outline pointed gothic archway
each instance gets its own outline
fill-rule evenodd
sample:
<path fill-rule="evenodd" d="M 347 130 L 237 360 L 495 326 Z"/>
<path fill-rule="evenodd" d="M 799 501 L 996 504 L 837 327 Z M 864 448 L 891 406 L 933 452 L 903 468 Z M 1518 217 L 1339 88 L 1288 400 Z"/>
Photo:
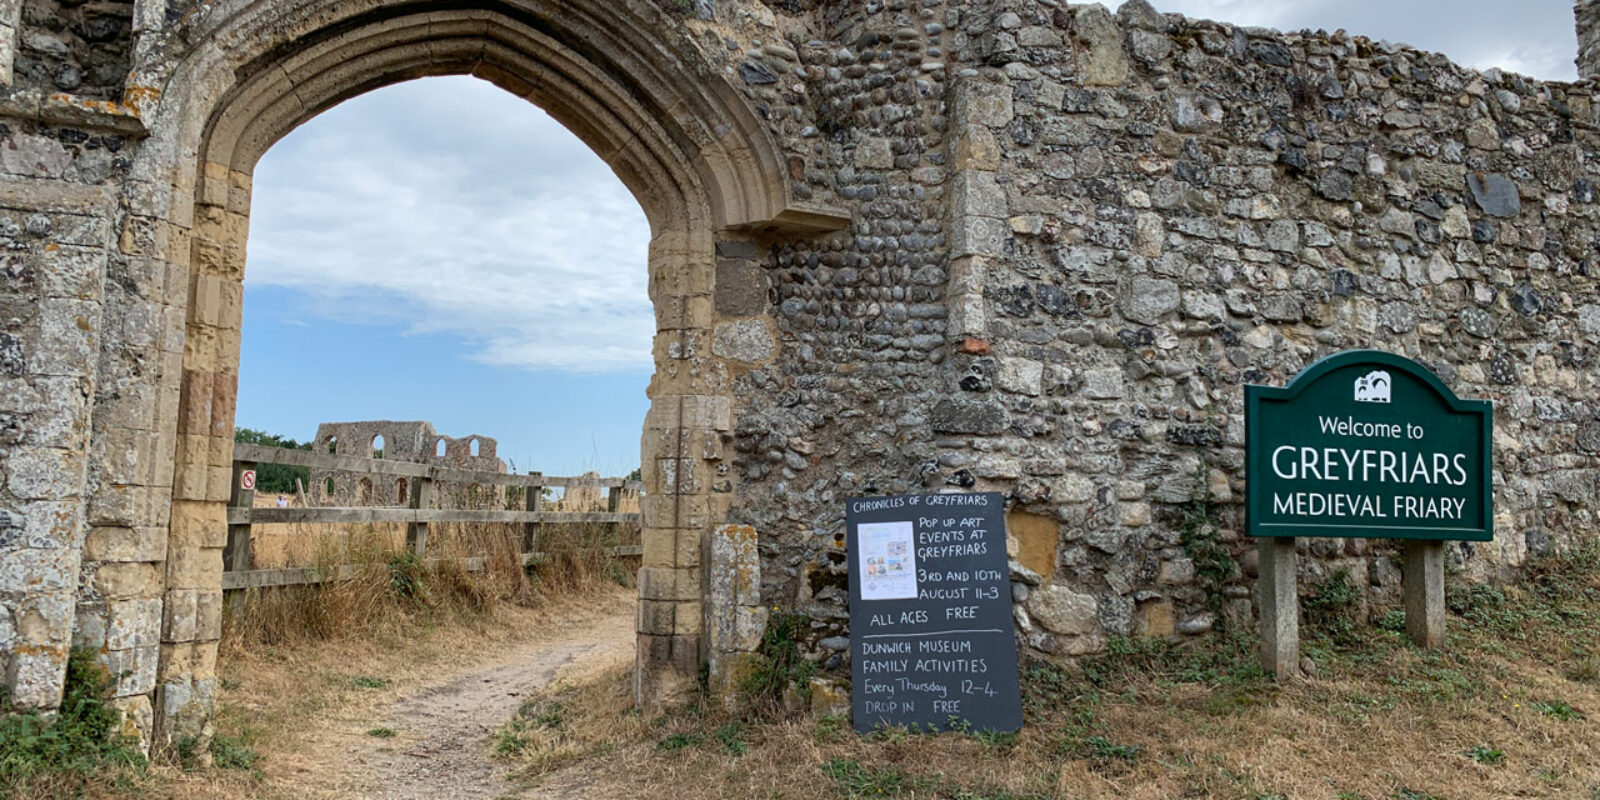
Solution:
<path fill-rule="evenodd" d="M 221 551 L 228 489 L 252 170 L 263 153 L 292 129 L 347 98 L 396 82 L 430 75 L 469 74 L 537 104 L 586 142 L 635 194 L 652 226 L 648 268 L 657 321 L 651 401 L 642 439 L 644 562 L 639 574 L 638 694 L 642 703 L 667 701 L 692 687 L 704 654 L 702 543 L 707 530 L 725 517 L 733 494 L 712 480 L 714 464 L 732 430 L 734 407 L 728 368 L 710 352 L 716 249 L 719 240 L 838 228 L 843 219 L 792 203 L 777 149 L 739 95 L 704 63 L 688 40 L 660 41 L 672 28 L 652 4 L 590 0 L 395 2 L 380 0 L 224 4 L 210 18 L 216 22 L 168 83 L 194 88 L 186 96 L 162 98 L 152 131 L 171 131 L 153 152 L 179 154 L 173 161 L 145 163 L 146 180 L 172 176 L 166 222 L 168 259 L 187 278 L 187 291 L 173 300 L 186 321 L 181 370 L 164 371 L 161 384 L 179 395 L 172 439 L 175 457 L 163 600 L 164 622 L 154 710 L 157 742 L 207 734 L 214 703 L 216 642 L 220 634 Z"/>

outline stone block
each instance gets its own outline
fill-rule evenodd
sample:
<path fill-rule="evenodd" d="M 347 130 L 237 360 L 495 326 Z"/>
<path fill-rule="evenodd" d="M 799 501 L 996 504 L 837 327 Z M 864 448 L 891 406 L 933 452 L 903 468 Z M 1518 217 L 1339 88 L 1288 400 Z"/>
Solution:
<path fill-rule="evenodd" d="M 109 650 L 126 650 L 157 647 L 160 643 L 162 624 L 162 599 L 155 597 L 110 602 L 107 604 L 105 648 Z"/>
<path fill-rule="evenodd" d="M 1122 314 L 1132 321 L 1150 325 L 1156 324 L 1167 314 L 1178 309 L 1182 300 L 1177 283 L 1169 280 L 1136 277 L 1131 280 L 1121 302 Z"/>
<path fill-rule="evenodd" d="M 695 600 L 701 596 L 700 575 L 699 569 L 654 567 L 641 567 L 637 575 L 641 600 L 645 599 L 658 600 Z"/>
<path fill-rule="evenodd" d="M 965 216 L 955 220 L 952 226 L 952 258 L 960 258 L 968 256 L 1002 256 L 1005 244 L 1010 235 L 1009 226 L 1005 219 L 980 216 Z"/>
<path fill-rule="evenodd" d="M 108 651 L 102 654 L 100 661 L 115 680 L 114 697 L 128 697 L 144 695 L 154 691 L 160 650 L 158 644 L 136 649 Z"/>
<path fill-rule="evenodd" d="M 215 641 L 221 639 L 223 606 L 223 592 L 219 589 L 209 589 L 196 592 L 196 639 L 202 641 Z"/>
<path fill-rule="evenodd" d="M 710 577 L 708 596 L 717 610 L 735 606 L 760 604 L 760 559 L 757 547 L 758 537 L 755 529 L 747 525 L 720 525 L 711 532 L 709 542 L 712 573 Z"/>
<path fill-rule="evenodd" d="M 760 315 L 766 311 L 768 304 L 769 281 L 762 266 L 755 261 L 742 259 L 719 259 L 716 268 L 715 313 L 722 317 L 748 317 Z"/>
<path fill-rule="evenodd" d="M 953 104 L 958 123 L 982 125 L 998 129 L 1009 125 L 1014 118 L 1013 98 L 1014 94 L 1012 87 L 1006 84 L 974 79 L 959 82 L 956 86 Z"/>
<path fill-rule="evenodd" d="M 83 453 L 61 448 L 13 449 L 6 464 L 6 487 L 19 498 L 25 500 L 58 500 L 79 494 L 83 463 Z"/>
<path fill-rule="evenodd" d="M 1040 586 L 1030 592 L 1027 608 L 1033 620 L 1045 629 L 1053 633 L 1074 636 L 1091 634 L 1098 630 L 1098 604 L 1093 596 L 1076 592 L 1065 586 L 1053 583 Z"/>
<path fill-rule="evenodd" d="M 1122 399 L 1125 395 L 1123 381 L 1123 370 L 1113 367 L 1088 370 L 1084 372 L 1083 394 L 1090 399 Z"/>
<path fill-rule="evenodd" d="M 1498 173 L 1474 173 L 1467 173 L 1466 180 L 1467 188 L 1475 204 L 1488 215 L 1505 218 L 1516 217 L 1521 211 L 1519 190 L 1516 183 L 1506 176 Z"/>
<path fill-rule="evenodd" d="M 148 692 L 137 693 L 116 698 L 109 704 L 121 714 L 118 730 L 119 734 L 133 739 L 141 751 L 148 752 L 154 735 L 154 712 Z"/>
<path fill-rule="evenodd" d="M 811 700 L 809 712 L 814 719 L 834 718 L 844 718 L 849 716 L 852 710 L 852 701 L 849 688 L 841 681 L 825 677 L 815 676 L 810 679 L 809 684 Z"/>
<path fill-rule="evenodd" d="M 149 563 L 109 563 L 100 565 L 95 571 L 93 585 L 100 594 L 109 599 L 138 599 L 158 596 L 161 586 L 160 574 L 157 565 Z"/>
<path fill-rule="evenodd" d="M 1031 396 L 1039 396 L 1043 391 L 1043 377 L 1044 365 L 1040 362 L 1029 359 L 1008 357 L 999 359 L 996 374 L 996 384 L 1003 390 Z"/>
<path fill-rule="evenodd" d="M 1003 407 L 994 400 L 963 397 L 953 397 L 939 401 L 930 412 L 930 423 L 936 432 L 990 435 L 1001 433 L 1010 428 L 1009 416 Z"/>
<path fill-rule="evenodd" d="M 1053 576 L 1057 559 L 1057 548 L 1060 537 L 1060 524 L 1052 517 L 1017 511 L 1006 512 L 1006 522 L 1009 542 L 1014 541 L 1018 547 L 1014 559 L 1046 580 Z"/>
<path fill-rule="evenodd" d="M 163 611 L 162 640 L 169 643 L 190 642 L 197 640 L 198 612 L 197 608 L 198 592 L 192 589 L 172 589 L 166 593 Z"/>
<path fill-rule="evenodd" d="M 711 349 L 715 355 L 735 361 L 750 363 L 764 363 L 773 359 L 777 351 L 777 344 L 767 324 L 760 320 L 742 320 L 716 325 Z"/>
<path fill-rule="evenodd" d="M 157 562 L 165 559 L 167 538 L 164 529 L 153 527 L 96 526 L 89 530 L 84 555 L 86 560 L 109 562 Z"/>
<path fill-rule="evenodd" d="M 1164 638 L 1176 635 L 1177 614 L 1173 604 L 1163 600 L 1140 605 L 1135 614 L 1136 630 L 1140 636 L 1155 638 Z"/>
<path fill-rule="evenodd" d="M 978 170 L 965 170 L 958 173 L 952 184 L 952 212 L 959 217 L 972 217 L 999 218 L 1009 216 L 1006 192 L 998 185 L 993 172 Z"/>
<path fill-rule="evenodd" d="M 64 645 L 60 647 L 41 647 L 15 652 L 11 656 L 11 668 L 10 699 L 12 705 L 19 709 L 54 709 L 61 702 L 67 654 L 67 649 Z"/>
<path fill-rule="evenodd" d="M 1131 66 L 1123 47 L 1123 35 L 1109 11 L 1103 6 L 1095 4 L 1079 7 L 1073 21 L 1073 31 L 1087 47 L 1081 55 L 1079 79 L 1084 86 L 1119 86 L 1127 80 Z"/>
<path fill-rule="evenodd" d="M 957 170 L 997 170 L 1000 165 L 1002 152 L 993 133 L 986 125 L 965 125 L 960 128 L 957 135 L 954 164 Z"/>
<path fill-rule="evenodd" d="M 891 140 L 881 137 L 868 137 L 860 142 L 856 147 L 855 154 L 855 163 L 858 168 L 866 169 L 885 170 L 894 168 L 894 157 Z"/>

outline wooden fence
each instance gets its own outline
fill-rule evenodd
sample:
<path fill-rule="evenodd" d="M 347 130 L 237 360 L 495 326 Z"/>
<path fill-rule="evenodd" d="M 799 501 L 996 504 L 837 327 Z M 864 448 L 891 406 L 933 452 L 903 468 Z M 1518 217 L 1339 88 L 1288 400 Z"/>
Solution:
<path fill-rule="evenodd" d="M 329 568 L 251 569 L 251 526 L 258 523 L 346 524 L 359 523 L 406 523 L 406 549 L 435 566 L 439 559 L 427 559 L 427 544 L 431 526 L 440 523 L 500 523 L 522 525 L 522 561 L 525 566 L 540 562 L 539 531 L 542 524 L 577 523 L 639 523 L 640 514 L 618 512 L 622 490 L 640 491 L 641 483 L 620 478 L 555 477 L 538 474 L 520 475 L 443 467 L 420 463 L 362 458 L 238 443 L 234 445 L 232 490 L 227 514 L 228 534 L 224 554 L 223 589 L 230 590 L 327 582 L 348 579 L 366 566 L 350 564 Z M 361 507 L 253 508 L 255 488 L 245 488 L 244 474 L 263 462 L 368 475 L 407 478 L 409 502 L 406 507 Z M 524 510 L 432 509 L 436 483 L 523 487 Z M 607 512 L 552 512 L 541 509 L 544 488 L 607 488 Z M 641 555 L 641 545 L 610 548 L 613 556 Z M 460 559 L 463 568 L 472 571 L 484 569 L 483 557 Z"/>

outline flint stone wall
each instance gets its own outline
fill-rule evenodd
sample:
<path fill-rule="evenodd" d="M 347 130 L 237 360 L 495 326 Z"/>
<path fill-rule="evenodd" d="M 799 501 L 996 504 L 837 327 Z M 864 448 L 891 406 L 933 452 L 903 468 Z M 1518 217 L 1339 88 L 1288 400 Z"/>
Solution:
<path fill-rule="evenodd" d="M 711 159 L 730 141 L 776 166 L 771 174 L 740 173 L 740 157 L 716 163 L 784 194 L 719 202 L 726 228 L 695 207 L 674 218 L 673 187 L 716 175 L 628 176 L 661 230 L 651 246 L 657 369 L 645 439 L 639 662 L 692 672 L 708 647 L 734 654 L 753 631 L 729 637 L 704 614 L 722 607 L 798 609 L 814 619 L 814 656 L 841 670 L 846 643 L 842 501 L 857 494 L 995 489 L 1009 496 L 1019 640 L 1040 652 L 1091 653 L 1112 634 L 1187 635 L 1215 628 L 1202 570 L 1179 537 L 1197 510 L 1242 575 L 1220 590 L 1236 623 L 1251 613 L 1247 543 L 1240 539 L 1242 384 L 1282 382 L 1317 357 L 1349 347 L 1384 346 L 1426 363 L 1462 394 L 1496 400 L 1497 542 L 1448 549 L 1466 579 L 1506 575 L 1529 554 L 1569 546 L 1593 528 L 1600 457 L 1595 355 L 1600 343 L 1600 293 L 1595 284 L 1595 87 L 1464 70 L 1439 56 L 1326 33 L 1282 34 L 1160 15 L 1139 1 L 1120 8 L 971 0 L 619 2 L 597 17 L 593 0 L 526 1 L 516 11 L 584 33 L 649 30 L 657 47 L 628 53 L 668 72 L 629 71 L 595 53 L 588 85 L 707 88 L 663 112 L 704 114 L 717 130 L 629 138 Z M 15 0 L 0 3 L 0 188 L 0 668 L 17 706 L 54 706 L 69 645 L 101 651 L 135 730 L 205 740 L 216 689 L 215 662 L 251 164 L 198 162 L 193 144 L 228 104 L 253 39 L 213 40 L 219 29 L 269 37 L 358 16 L 401 4 L 276 0 L 219 5 L 141 0 L 112 44 L 68 30 L 30 56 L 17 43 L 37 22 Z M 1345 566 L 1383 598 L 1398 581 L 1391 547 L 1354 540 L 1304 542 L 1303 586 Z M 701 564 L 738 556 L 743 590 L 712 596 Z M 707 544 L 724 522 L 749 526 L 759 557 Z M 92 78 L 64 93 L 46 87 L 69 61 Z M 126 53 L 131 66 L 117 98 L 104 53 Z"/>
<path fill-rule="evenodd" d="M 872 4 L 849 20 L 843 39 L 879 45 L 798 48 L 803 75 L 822 75 L 821 97 L 852 91 L 851 72 L 882 88 L 841 104 L 857 111 L 833 137 L 831 184 L 847 199 L 869 198 L 854 221 L 853 249 L 774 247 L 769 265 L 784 343 L 777 365 L 780 404 L 742 410 L 736 463 L 750 498 L 734 514 L 761 531 L 766 600 L 811 613 L 820 639 L 813 655 L 843 669 L 847 613 L 840 500 L 853 494 L 951 489 L 1006 491 L 1012 503 L 1012 531 L 1042 517 L 1055 523 L 1054 560 L 1014 570 L 1018 638 L 1037 651 L 1072 654 L 1096 651 L 1110 634 L 1184 635 L 1250 622 L 1255 561 L 1242 532 L 1244 383 L 1281 384 L 1318 357 L 1358 346 L 1395 350 L 1425 363 L 1462 395 L 1496 401 L 1496 542 L 1450 546 L 1451 563 L 1467 581 L 1506 576 L 1529 555 L 1574 545 L 1592 525 L 1600 475 L 1600 397 L 1595 361 L 1600 335 L 1600 295 L 1594 279 L 1596 111 L 1591 84 L 1555 84 L 1457 67 L 1442 56 L 1340 34 L 1285 34 L 1163 15 L 1138 2 L 1119 9 L 1037 3 L 945 13 L 946 88 L 930 116 L 918 92 L 894 89 L 919 78 L 895 46 L 929 28 L 905 28 L 916 16 Z M 1398 550 L 1388 542 L 1304 539 L 1303 587 L 1345 570 L 1380 602 L 1398 597 Z M 1197 500 L 1205 505 L 1203 530 L 1238 563 L 1235 579 L 1209 590 L 1181 536 Z M 880 200 L 895 194 L 942 197 L 940 228 Z M 924 231 L 944 258 L 917 262 Z M 1215 616 L 1209 592 L 1221 591 L 1226 620 Z M 873 284 L 884 271 L 898 276 L 887 291 Z"/>

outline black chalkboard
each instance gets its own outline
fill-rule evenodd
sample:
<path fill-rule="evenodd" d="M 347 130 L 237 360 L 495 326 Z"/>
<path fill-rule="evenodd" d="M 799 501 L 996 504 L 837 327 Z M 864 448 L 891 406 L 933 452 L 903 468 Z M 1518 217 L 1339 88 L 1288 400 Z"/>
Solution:
<path fill-rule="evenodd" d="M 1013 732 L 1022 724 L 1016 646 L 1013 629 L 1002 495 L 993 493 L 854 498 L 846 502 L 850 589 L 852 697 L 855 729 L 861 733 L 888 726 Z"/>

